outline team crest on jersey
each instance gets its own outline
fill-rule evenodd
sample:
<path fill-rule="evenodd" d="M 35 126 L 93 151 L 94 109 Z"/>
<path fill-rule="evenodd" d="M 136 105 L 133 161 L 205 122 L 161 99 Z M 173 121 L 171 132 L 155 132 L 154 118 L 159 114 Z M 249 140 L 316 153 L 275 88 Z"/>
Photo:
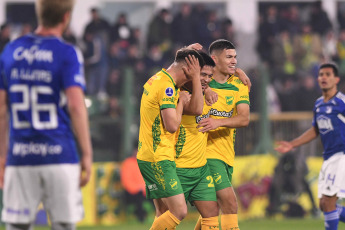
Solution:
<path fill-rule="evenodd" d="M 173 96 L 174 91 L 171 87 L 168 87 L 167 89 L 166 87 L 165 94 L 170 97 Z"/>
<path fill-rule="evenodd" d="M 171 181 L 169 183 L 172 189 L 175 190 L 178 188 L 178 184 L 176 180 L 175 179 L 171 179 Z"/>
<path fill-rule="evenodd" d="M 317 118 L 317 123 L 319 131 L 321 134 L 325 134 L 329 132 L 334 130 L 331 120 L 331 119 L 325 116 L 322 115 Z"/>
<path fill-rule="evenodd" d="M 328 114 L 332 113 L 332 107 L 331 106 L 327 106 L 326 109 L 326 113 Z"/>
<path fill-rule="evenodd" d="M 227 106 L 228 105 L 232 105 L 233 103 L 234 97 L 232 96 L 227 96 L 225 97 L 226 101 Z"/>

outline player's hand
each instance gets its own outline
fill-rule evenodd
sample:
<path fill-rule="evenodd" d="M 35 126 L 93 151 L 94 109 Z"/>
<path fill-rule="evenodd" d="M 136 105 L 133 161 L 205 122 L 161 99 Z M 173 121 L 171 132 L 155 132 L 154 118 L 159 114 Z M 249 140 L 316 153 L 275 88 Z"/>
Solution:
<path fill-rule="evenodd" d="M 81 159 L 81 163 L 80 161 L 81 166 L 80 183 L 80 187 L 82 187 L 86 185 L 89 181 L 91 176 L 92 166 L 92 157 L 83 156 Z"/>
<path fill-rule="evenodd" d="M 238 68 L 236 68 L 236 74 L 242 82 L 243 84 L 248 86 L 248 87 L 249 93 L 252 85 L 252 84 L 249 78 L 242 69 Z"/>
<path fill-rule="evenodd" d="M 197 50 L 200 50 L 204 47 L 200 44 L 198 43 L 194 43 L 190 45 L 186 48 Z"/>
<path fill-rule="evenodd" d="M 208 87 L 204 90 L 205 96 L 205 101 L 208 106 L 210 106 L 215 103 L 217 102 L 218 98 L 218 94 L 216 92 L 212 91 L 210 87 Z"/>
<path fill-rule="evenodd" d="M 184 106 L 189 102 L 191 98 L 191 94 L 190 94 L 186 91 L 180 91 L 179 94 L 179 102 L 182 103 L 183 107 Z"/>
<path fill-rule="evenodd" d="M 285 153 L 291 151 L 293 149 L 293 145 L 289 142 L 285 141 L 280 141 L 279 143 L 278 141 L 278 146 L 274 149 L 277 151 L 281 153 Z"/>
<path fill-rule="evenodd" d="M 203 133 L 208 131 L 213 130 L 219 127 L 220 125 L 219 121 L 220 120 L 211 118 L 207 118 L 202 120 L 198 123 L 197 129 L 198 127 L 199 131 L 199 132 L 203 132 Z"/>
<path fill-rule="evenodd" d="M 183 66 L 182 68 L 187 78 L 191 80 L 195 78 L 200 79 L 200 68 L 201 70 L 198 59 L 193 55 L 187 55 L 189 56 L 185 58 L 187 65 L 188 66 Z"/>

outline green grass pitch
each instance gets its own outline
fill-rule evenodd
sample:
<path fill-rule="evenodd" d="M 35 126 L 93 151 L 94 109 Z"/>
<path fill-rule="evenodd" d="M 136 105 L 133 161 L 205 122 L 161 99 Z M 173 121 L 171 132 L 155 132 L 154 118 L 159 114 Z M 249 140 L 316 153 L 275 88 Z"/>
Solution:
<path fill-rule="evenodd" d="M 296 230 L 320 230 L 324 229 L 323 219 L 319 218 L 320 219 L 286 219 L 282 220 L 266 219 L 252 220 L 240 221 L 240 229 L 243 230 Z M 78 227 L 77 230 L 148 230 L 152 224 L 149 223 L 141 224 L 137 222 L 128 223 L 112 226 L 106 226 L 84 227 Z M 177 228 L 177 230 L 193 230 L 195 222 L 187 220 L 189 221 L 182 221 L 180 225 Z M 51 228 L 45 227 L 35 227 L 35 230 L 47 230 Z M 339 223 L 340 228 L 343 224 L 344 223 Z M 0 230 L 4 230 L 4 227 L 0 227 Z"/>

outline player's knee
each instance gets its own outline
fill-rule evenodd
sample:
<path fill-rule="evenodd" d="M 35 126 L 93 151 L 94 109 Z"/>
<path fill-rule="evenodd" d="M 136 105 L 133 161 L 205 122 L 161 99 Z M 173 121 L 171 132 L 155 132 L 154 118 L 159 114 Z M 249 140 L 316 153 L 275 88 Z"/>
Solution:
<path fill-rule="evenodd" d="M 51 225 L 52 230 L 76 230 L 75 224 L 67 223 L 52 223 L 52 227 Z"/>
<path fill-rule="evenodd" d="M 172 213 L 177 219 L 182 220 L 187 216 L 187 206 L 185 207 L 183 207 L 179 209 L 174 211 L 175 212 L 171 211 Z"/>

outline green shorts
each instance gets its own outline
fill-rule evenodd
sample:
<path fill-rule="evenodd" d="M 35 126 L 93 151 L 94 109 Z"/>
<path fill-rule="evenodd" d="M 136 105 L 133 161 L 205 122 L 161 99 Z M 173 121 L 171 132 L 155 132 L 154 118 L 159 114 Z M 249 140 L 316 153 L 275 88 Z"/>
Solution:
<path fill-rule="evenodd" d="M 215 188 L 216 191 L 229 187 L 232 187 L 232 183 L 233 167 L 228 165 L 223 161 L 216 159 L 207 159 L 207 162 L 210 169 L 211 174 L 214 180 Z"/>
<path fill-rule="evenodd" d="M 179 179 L 176 173 L 176 166 L 175 162 L 167 160 L 156 162 L 149 162 L 145 161 L 137 160 L 140 170 L 145 182 L 146 186 L 146 199 L 156 199 L 160 198 L 169 197 L 183 193 L 182 187 Z"/>
<path fill-rule="evenodd" d="M 188 201 L 192 204 L 193 201 L 217 201 L 214 184 L 213 183 L 213 179 L 210 173 L 207 163 L 205 166 L 197 168 L 177 168 L 176 171 L 182 185 L 186 201 Z"/>

